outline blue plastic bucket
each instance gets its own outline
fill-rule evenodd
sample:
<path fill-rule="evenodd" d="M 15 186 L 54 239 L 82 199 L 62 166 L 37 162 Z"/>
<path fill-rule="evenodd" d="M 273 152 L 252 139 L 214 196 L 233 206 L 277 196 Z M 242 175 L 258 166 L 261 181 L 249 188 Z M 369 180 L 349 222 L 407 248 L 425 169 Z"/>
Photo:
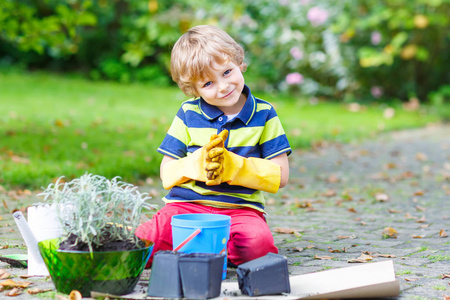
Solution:
<path fill-rule="evenodd" d="M 222 280 L 226 278 L 227 262 L 227 244 L 229 239 L 230 233 L 231 217 L 225 215 L 215 214 L 184 214 L 173 216 L 171 220 L 172 230 L 173 250 L 182 243 L 186 242 L 178 251 L 185 253 L 204 253 L 225 254 Z M 192 235 L 196 235 L 187 242 L 185 241 Z"/>

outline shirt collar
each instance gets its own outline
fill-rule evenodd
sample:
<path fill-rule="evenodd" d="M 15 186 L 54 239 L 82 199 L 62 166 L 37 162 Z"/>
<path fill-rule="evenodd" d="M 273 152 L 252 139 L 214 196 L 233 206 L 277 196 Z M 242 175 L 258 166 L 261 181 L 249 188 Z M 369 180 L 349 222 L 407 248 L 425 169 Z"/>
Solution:
<path fill-rule="evenodd" d="M 251 119 L 254 115 L 256 111 L 256 101 L 249 88 L 247 85 L 244 85 L 243 93 L 247 95 L 247 99 L 243 107 L 239 113 L 236 117 L 246 124 L 248 124 Z M 215 119 L 225 114 L 217 107 L 209 104 L 201 98 L 200 98 L 199 104 L 199 108 L 202 114 L 206 119 L 210 120 Z"/>

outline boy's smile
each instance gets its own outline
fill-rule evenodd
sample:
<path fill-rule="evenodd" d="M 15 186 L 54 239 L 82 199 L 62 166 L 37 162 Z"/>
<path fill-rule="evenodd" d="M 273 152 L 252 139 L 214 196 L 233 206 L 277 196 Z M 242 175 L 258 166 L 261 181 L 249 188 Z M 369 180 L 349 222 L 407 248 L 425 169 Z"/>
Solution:
<path fill-rule="evenodd" d="M 237 114 L 245 104 L 246 98 L 242 93 L 244 86 L 244 78 L 240 67 L 233 62 L 229 62 L 221 63 L 214 63 L 205 78 L 196 82 L 195 86 L 198 96 L 202 97 L 208 104 L 216 106 L 223 111 L 226 115 Z"/>

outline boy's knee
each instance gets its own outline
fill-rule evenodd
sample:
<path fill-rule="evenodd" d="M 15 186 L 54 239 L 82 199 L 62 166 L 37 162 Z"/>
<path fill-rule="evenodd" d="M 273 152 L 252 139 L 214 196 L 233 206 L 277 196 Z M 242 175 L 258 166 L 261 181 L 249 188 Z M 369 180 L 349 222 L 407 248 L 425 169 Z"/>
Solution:
<path fill-rule="evenodd" d="M 241 233 L 234 234 L 230 237 L 230 241 L 228 245 L 229 255 L 229 260 L 233 263 L 237 265 L 241 264 L 254 259 L 264 256 L 270 252 L 273 253 L 278 253 L 278 248 L 274 244 L 274 239 L 269 230 L 257 230 L 248 235 Z"/>

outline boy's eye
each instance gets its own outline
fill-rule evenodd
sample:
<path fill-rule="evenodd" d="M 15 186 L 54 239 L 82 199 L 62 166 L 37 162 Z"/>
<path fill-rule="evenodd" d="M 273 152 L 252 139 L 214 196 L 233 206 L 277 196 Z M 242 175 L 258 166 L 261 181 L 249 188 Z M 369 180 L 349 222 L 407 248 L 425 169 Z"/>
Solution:
<path fill-rule="evenodd" d="M 230 69 L 226 71 L 225 71 L 223 75 L 225 75 L 229 74 L 232 70 Z"/>
<path fill-rule="evenodd" d="M 206 83 L 205 83 L 203 87 L 207 87 L 213 83 L 210 81 Z"/>

